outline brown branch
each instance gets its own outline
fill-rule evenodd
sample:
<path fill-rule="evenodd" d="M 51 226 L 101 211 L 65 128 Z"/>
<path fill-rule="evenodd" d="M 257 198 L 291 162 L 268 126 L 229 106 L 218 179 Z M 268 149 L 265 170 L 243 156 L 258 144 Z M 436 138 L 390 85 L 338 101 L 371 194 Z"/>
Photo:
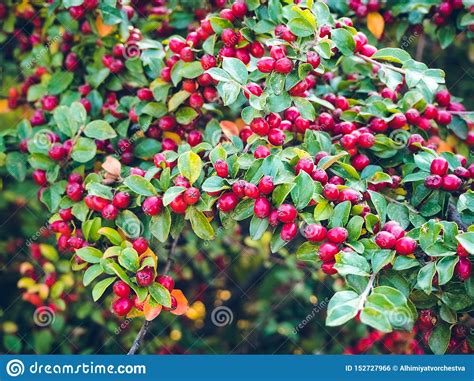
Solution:
<path fill-rule="evenodd" d="M 456 223 L 461 230 L 466 231 L 467 231 L 468 227 L 462 220 L 460 215 L 454 203 L 450 202 L 449 201 L 447 212 L 447 216 L 448 220 Z"/>
<path fill-rule="evenodd" d="M 366 61 L 382 68 L 386 68 L 390 70 L 392 70 L 401 74 L 405 76 L 406 72 L 405 70 L 392 65 L 383 64 L 383 63 L 376 61 L 376 60 L 358 53 L 357 52 L 356 56 Z"/>
<path fill-rule="evenodd" d="M 138 350 L 142 341 L 146 335 L 148 330 L 151 325 L 151 321 L 145 320 L 139 332 L 135 338 L 133 343 L 127 355 L 134 355 Z M 173 241 L 169 250 L 164 272 L 165 275 L 169 272 L 174 260 L 173 259 L 177 246 L 179 239 L 179 234 Z"/>

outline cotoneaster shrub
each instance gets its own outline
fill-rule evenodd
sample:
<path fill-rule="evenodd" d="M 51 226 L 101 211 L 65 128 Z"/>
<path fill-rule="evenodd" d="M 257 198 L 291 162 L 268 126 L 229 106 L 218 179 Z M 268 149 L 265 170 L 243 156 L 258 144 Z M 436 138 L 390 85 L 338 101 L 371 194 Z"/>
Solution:
<path fill-rule="evenodd" d="M 49 209 L 59 251 L 73 253 L 72 269 L 83 272 L 83 284 L 91 287 L 94 301 L 111 291 L 116 295 L 111 307 L 117 316 L 144 317 L 147 321 L 131 352 L 135 352 L 149 324 L 160 312 L 181 315 L 189 308 L 184 292 L 176 288 L 170 270 L 182 232 L 191 229 L 201 240 L 213 240 L 217 229 L 229 229 L 240 223 L 255 242 L 269 230 L 272 235 L 270 246 L 275 253 L 284 247 L 312 270 L 345 279 L 344 287 L 329 302 L 326 324 L 334 327 L 353 319 L 382 332 L 419 330 L 434 353 L 471 351 L 468 327 L 474 296 L 470 254 L 474 254 L 474 233 L 469 231 L 473 212 L 471 184 L 474 173 L 469 148 L 474 142 L 472 115 L 444 88 L 444 72 L 413 60 L 404 50 L 394 48 L 376 49 L 348 18 L 334 19 L 325 3 L 309 1 L 296 4 L 273 1 L 237 1 L 228 9 L 220 2 L 212 13 L 198 15 L 201 24 L 184 38 L 177 35 L 158 41 L 164 30 L 142 16 L 161 17 L 169 13 L 148 7 L 112 6 L 107 2 L 92 1 L 45 5 L 49 22 L 35 24 L 39 42 L 57 44 L 53 54 L 25 47 L 8 53 L 20 60 L 26 78 L 20 89 L 12 87 L 8 103 L 12 107 L 27 103 L 35 108 L 31 116 L 5 137 L 5 163 L 9 174 L 22 181 L 31 167 L 33 179 L 40 187 L 38 197 Z M 169 252 L 166 264 L 158 263 L 157 250 Z"/>

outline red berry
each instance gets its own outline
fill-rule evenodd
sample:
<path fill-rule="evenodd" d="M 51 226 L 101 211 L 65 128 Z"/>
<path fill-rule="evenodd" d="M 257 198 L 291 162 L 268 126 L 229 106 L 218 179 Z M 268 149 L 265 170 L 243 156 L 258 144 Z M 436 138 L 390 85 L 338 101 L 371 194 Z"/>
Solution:
<path fill-rule="evenodd" d="M 430 170 L 431 174 L 440 175 L 438 176 L 443 176 L 448 173 L 449 164 L 447 160 L 443 158 L 439 157 L 440 158 L 436 158 L 431 162 L 430 166 Z"/>
<path fill-rule="evenodd" d="M 334 261 L 335 255 L 339 253 L 339 249 L 337 245 L 333 243 L 323 243 L 319 248 L 318 253 L 319 257 L 323 262 L 327 262 Z"/>
<path fill-rule="evenodd" d="M 441 106 L 446 107 L 450 105 L 451 99 L 450 93 L 446 90 L 442 90 L 437 93 L 436 92 L 435 98 L 436 102 Z"/>
<path fill-rule="evenodd" d="M 254 208 L 253 209 L 255 216 L 259 218 L 263 218 L 267 217 L 270 213 L 271 209 L 271 205 L 268 199 L 264 197 L 260 197 L 255 200 Z"/>
<path fill-rule="evenodd" d="M 132 245 L 133 247 L 137 252 L 140 255 L 144 253 L 148 250 L 149 244 L 148 246 L 148 242 L 145 238 L 141 237 L 140 237 L 135 240 L 134 240 Z"/>
<path fill-rule="evenodd" d="M 269 57 L 263 57 L 258 60 L 257 65 L 258 70 L 263 73 L 271 73 L 273 70 L 275 66 L 275 61 L 273 58 Z"/>
<path fill-rule="evenodd" d="M 457 252 L 458 256 L 463 257 L 467 257 L 469 256 L 469 252 L 460 244 L 458 244 L 457 247 Z"/>
<path fill-rule="evenodd" d="M 309 224 L 305 227 L 304 231 L 304 235 L 308 241 L 313 242 L 320 242 L 324 240 L 326 238 L 327 230 L 324 226 L 317 224 Z"/>
<path fill-rule="evenodd" d="M 161 198 L 156 196 L 152 196 L 145 199 L 142 205 L 142 209 L 144 213 L 150 216 L 156 215 L 160 213 L 162 209 L 163 204 Z"/>
<path fill-rule="evenodd" d="M 257 186 L 251 183 L 249 183 L 247 182 L 244 187 L 244 191 L 245 195 L 246 196 L 252 199 L 255 199 L 259 197 L 259 190 Z"/>
<path fill-rule="evenodd" d="M 408 255 L 413 254 L 416 249 L 417 245 L 416 241 L 413 239 L 409 237 L 402 237 L 397 240 L 395 245 L 395 249 L 398 254 L 403 255 Z"/>
<path fill-rule="evenodd" d="M 223 178 L 227 178 L 229 174 L 229 171 L 227 162 L 223 160 L 219 159 L 214 163 L 214 169 L 215 169 L 218 176 Z"/>
<path fill-rule="evenodd" d="M 264 54 L 265 50 L 263 45 L 260 42 L 256 41 L 249 45 L 249 48 L 251 55 L 257 58 L 261 58 Z"/>
<path fill-rule="evenodd" d="M 382 230 L 391 233 L 397 240 L 405 235 L 405 230 L 401 227 L 399 223 L 395 221 L 389 221 L 384 225 Z"/>
<path fill-rule="evenodd" d="M 113 205 L 111 204 L 109 204 L 103 208 L 101 213 L 103 218 L 107 220 L 114 220 L 117 218 L 119 211 L 119 209 Z"/>
<path fill-rule="evenodd" d="M 136 280 L 138 285 L 143 287 L 147 287 L 148 286 L 153 282 L 154 276 L 154 272 L 152 268 L 150 267 L 145 267 L 145 268 L 136 272 Z"/>
<path fill-rule="evenodd" d="M 264 118 L 258 117 L 260 118 L 257 118 L 253 119 L 250 125 L 251 130 L 258 135 L 263 136 L 267 135 L 270 130 L 270 127 Z"/>
<path fill-rule="evenodd" d="M 155 281 L 160 284 L 167 289 L 167 290 L 171 292 L 174 288 L 174 281 L 172 277 L 168 275 L 160 275 L 162 276 L 158 276 Z"/>
<path fill-rule="evenodd" d="M 218 209 L 222 211 L 223 212 L 229 212 L 234 209 L 237 205 L 238 201 L 238 197 L 233 193 L 231 192 L 227 192 L 220 196 L 220 197 L 217 204 Z"/>
<path fill-rule="evenodd" d="M 301 158 L 298 162 L 295 167 L 295 173 L 298 174 L 302 171 L 306 172 L 306 173 L 310 174 L 313 172 L 314 168 L 314 163 L 312 159 L 308 158 Z"/>
<path fill-rule="evenodd" d="M 261 193 L 266 195 L 272 193 L 272 192 L 274 189 L 274 185 L 273 178 L 270 176 L 265 176 L 261 178 L 258 185 L 258 189 Z"/>
<path fill-rule="evenodd" d="M 125 192 L 117 192 L 114 196 L 112 202 L 113 205 L 118 208 L 123 209 L 127 208 L 129 206 L 131 198 L 129 193 Z"/>
<path fill-rule="evenodd" d="M 281 146 L 283 145 L 285 141 L 285 137 L 286 137 L 283 131 L 277 128 L 272 128 L 268 133 L 268 141 L 273 145 L 277 146 Z"/>
<path fill-rule="evenodd" d="M 339 190 L 337 186 L 333 184 L 326 184 L 323 189 L 323 193 L 324 197 L 330 201 L 336 201 L 339 197 Z"/>
<path fill-rule="evenodd" d="M 257 159 L 262 159 L 267 157 L 270 155 L 270 151 L 267 147 L 263 146 L 258 146 L 254 152 L 254 157 Z"/>
<path fill-rule="evenodd" d="M 359 147 L 367 149 L 372 147 L 375 143 L 375 136 L 372 134 L 368 132 L 364 133 L 363 133 L 358 137 L 357 141 L 357 145 L 358 143 Z"/>
<path fill-rule="evenodd" d="M 337 244 L 341 244 L 347 240 L 348 236 L 348 232 L 345 228 L 341 227 L 334 227 L 327 232 L 327 234 L 326 238 L 331 242 Z"/>
<path fill-rule="evenodd" d="M 443 183 L 442 177 L 438 175 L 430 175 L 425 178 L 424 183 L 425 186 L 430 189 L 439 189 L 442 185 L 442 181 Z"/>
<path fill-rule="evenodd" d="M 82 198 L 83 193 L 84 189 L 82 185 L 83 184 L 75 183 L 68 183 L 66 187 L 66 193 L 69 198 L 73 201 L 77 202 L 81 200 Z"/>
<path fill-rule="evenodd" d="M 321 60 L 319 56 L 316 52 L 310 51 L 308 51 L 307 54 L 307 62 L 312 65 L 312 66 L 315 70 L 320 64 Z"/>
<path fill-rule="evenodd" d="M 184 199 L 183 194 L 179 195 L 173 199 L 169 205 L 172 211 L 177 214 L 185 214 L 188 205 Z"/>
<path fill-rule="evenodd" d="M 289 241 L 293 239 L 296 235 L 298 230 L 297 225 L 293 222 L 289 222 L 291 223 L 286 223 L 284 224 L 280 233 L 280 236 L 283 241 Z"/>
<path fill-rule="evenodd" d="M 124 316 L 128 314 L 132 308 L 133 307 L 133 303 L 130 299 L 126 298 L 120 298 L 113 302 L 112 307 L 113 310 L 116 315 L 120 316 Z"/>
<path fill-rule="evenodd" d="M 225 46 L 229 47 L 233 47 L 237 44 L 238 40 L 238 36 L 237 35 L 232 29 L 228 28 L 226 29 L 224 29 L 221 34 L 221 38 L 225 45 Z"/>
<path fill-rule="evenodd" d="M 442 188 L 447 191 L 454 191 L 458 190 L 461 186 L 462 185 L 462 181 L 460 178 L 453 174 L 449 174 L 445 176 L 444 176 L 442 180 Z"/>
<path fill-rule="evenodd" d="M 441 124 L 442 125 L 448 125 L 451 123 L 452 119 L 451 113 L 447 111 L 442 110 L 440 111 L 439 111 L 436 119 L 437 123 Z"/>
<path fill-rule="evenodd" d="M 131 290 L 129 285 L 123 281 L 121 280 L 117 281 L 116 281 L 113 286 L 113 290 L 114 294 L 122 298 L 128 298 Z"/>
<path fill-rule="evenodd" d="M 278 219 L 280 222 L 287 223 L 293 222 L 296 218 L 298 213 L 296 209 L 293 205 L 289 204 L 283 204 L 279 206 L 277 210 L 278 214 Z"/>
<path fill-rule="evenodd" d="M 200 197 L 200 192 L 198 188 L 192 187 L 191 187 L 184 192 L 183 197 L 187 205 L 193 205 L 197 203 L 199 201 Z"/>
<path fill-rule="evenodd" d="M 470 278 L 472 270 L 472 265 L 468 258 L 462 257 L 460 257 L 455 269 L 457 274 L 462 281 L 466 280 Z"/>
<path fill-rule="evenodd" d="M 328 261 L 330 262 L 325 262 L 321 265 L 321 269 L 325 274 L 329 275 L 333 275 L 337 274 L 337 270 L 334 267 L 335 263 L 334 261 Z"/>
<path fill-rule="evenodd" d="M 285 58 L 281 58 L 275 62 L 274 69 L 276 72 L 284 74 L 288 74 L 292 71 L 293 67 L 293 63 L 291 59 L 284 57 Z"/>
<path fill-rule="evenodd" d="M 396 243 L 396 239 L 394 235 L 389 232 L 385 231 L 380 231 L 382 232 L 377 233 L 375 237 L 375 242 L 380 248 L 385 249 L 392 249 L 395 245 Z"/>

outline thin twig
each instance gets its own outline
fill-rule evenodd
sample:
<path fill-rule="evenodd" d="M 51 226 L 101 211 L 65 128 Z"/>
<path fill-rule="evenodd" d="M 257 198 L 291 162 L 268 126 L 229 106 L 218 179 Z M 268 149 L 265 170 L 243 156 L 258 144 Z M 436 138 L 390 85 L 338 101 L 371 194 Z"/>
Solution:
<path fill-rule="evenodd" d="M 143 324 L 132 345 L 132 346 L 127 354 L 130 355 L 134 355 L 138 350 L 142 341 L 146 335 L 149 328 L 151 324 L 151 321 L 146 320 Z M 169 251 L 164 271 L 164 274 L 166 274 L 170 271 L 173 261 L 173 257 L 175 253 L 179 239 L 178 235 L 173 241 L 171 247 Z"/>
<path fill-rule="evenodd" d="M 391 202 L 404 206 L 410 211 L 415 214 L 419 214 L 419 211 L 418 211 L 407 204 L 408 203 L 401 202 L 389 196 L 385 195 L 383 195 L 386 200 L 390 202 Z"/>

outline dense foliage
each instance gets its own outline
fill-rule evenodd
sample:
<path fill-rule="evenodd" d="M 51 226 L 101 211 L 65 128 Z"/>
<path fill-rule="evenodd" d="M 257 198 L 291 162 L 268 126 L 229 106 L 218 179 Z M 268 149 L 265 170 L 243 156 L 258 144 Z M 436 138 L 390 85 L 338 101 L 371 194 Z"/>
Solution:
<path fill-rule="evenodd" d="M 27 4 L 4 22 L 19 44 L 5 44 L 4 56 L 19 62 L 24 83 L 9 90 L 8 107 L 33 107 L 32 115 L 3 134 L 3 158 L 7 172 L 20 182 L 30 173 L 40 188 L 38 196 L 50 211 L 50 228 L 56 235 L 58 252 L 72 254 L 72 269 L 81 272 L 84 286 L 91 286 L 95 302 L 112 287 L 112 309 L 116 315 L 153 320 L 162 310 L 178 315 L 188 312 L 187 291 L 176 289 L 171 274 L 175 254 L 191 232 L 203 241 L 234 234 L 237 224 L 255 241 L 269 244 L 273 259 L 290 256 L 308 271 L 338 278 L 336 292 L 327 305 L 326 325 L 339 326 L 353 319 L 376 330 L 346 352 L 357 353 L 379 340 L 400 341 L 400 336 L 386 333 L 401 330 L 422 335 L 433 352 L 470 352 L 470 314 L 474 299 L 471 257 L 474 251 L 472 178 L 474 173 L 469 147 L 474 144 L 473 117 L 444 87 L 444 72 L 413 60 L 405 50 L 393 48 L 376 49 L 347 17 L 336 18 L 324 2 L 239 1 L 224 9 L 224 2 L 205 12 L 171 12 L 165 7 L 142 4 L 115 6 L 115 2 L 77 0 L 43 6 L 26 41 L 18 28 L 35 14 L 35 8 Z M 38 307 L 47 302 L 52 309 L 67 310 L 67 291 L 78 286 L 52 268 L 39 288 L 34 272 L 24 267 L 20 287 L 26 289 L 25 298 Z M 59 258 L 52 245 L 31 245 L 33 259 L 52 262 Z M 200 25 L 185 35 L 170 35 L 197 17 Z M 410 353 L 422 352 L 415 341 Z"/>

